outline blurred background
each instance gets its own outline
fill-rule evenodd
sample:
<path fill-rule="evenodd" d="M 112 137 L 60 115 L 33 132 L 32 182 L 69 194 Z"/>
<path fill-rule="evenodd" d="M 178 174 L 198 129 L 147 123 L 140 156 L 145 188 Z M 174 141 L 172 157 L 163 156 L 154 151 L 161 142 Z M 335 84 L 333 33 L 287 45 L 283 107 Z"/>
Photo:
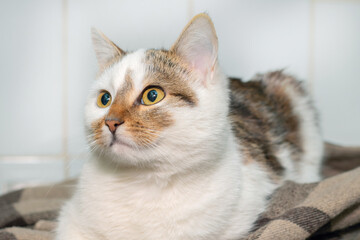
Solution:
<path fill-rule="evenodd" d="M 325 140 L 344 145 L 360 145 L 360 0 L 199 0 L 15 0 L 9 1 L 1 0 L 0 5 L 0 82 L 0 193 L 26 186 L 59 181 L 77 175 L 88 156 L 83 125 L 83 108 L 89 88 L 95 78 L 97 66 L 90 38 L 90 28 L 94 26 L 102 31 L 124 50 L 135 50 L 139 48 L 169 48 L 189 20 L 197 13 L 206 12 L 213 18 L 219 40 L 219 59 L 224 71 L 230 76 L 250 79 L 255 73 L 283 68 L 303 80 L 309 85 L 321 114 L 321 125 Z"/>

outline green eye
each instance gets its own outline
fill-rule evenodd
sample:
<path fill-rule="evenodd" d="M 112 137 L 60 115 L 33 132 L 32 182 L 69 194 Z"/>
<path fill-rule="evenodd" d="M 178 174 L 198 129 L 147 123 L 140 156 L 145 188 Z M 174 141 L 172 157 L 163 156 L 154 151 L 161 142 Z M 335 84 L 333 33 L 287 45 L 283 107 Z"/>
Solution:
<path fill-rule="evenodd" d="M 142 104 L 147 105 L 152 105 L 157 103 L 162 100 L 165 96 L 165 94 L 163 90 L 159 88 L 155 87 L 152 87 L 144 91 L 141 101 Z"/>
<path fill-rule="evenodd" d="M 102 108 L 108 107 L 110 104 L 112 99 L 110 93 L 106 91 L 104 91 L 100 93 L 97 99 L 97 105 Z"/>

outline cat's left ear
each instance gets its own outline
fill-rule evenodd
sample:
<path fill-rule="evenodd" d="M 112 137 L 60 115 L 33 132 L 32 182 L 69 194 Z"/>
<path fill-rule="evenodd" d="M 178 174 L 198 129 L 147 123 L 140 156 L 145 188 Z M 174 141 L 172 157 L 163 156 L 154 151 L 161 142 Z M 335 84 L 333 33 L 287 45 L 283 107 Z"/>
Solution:
<path fill-rule="evenodd" d="M 192 68 L 201 73 L 204 78 L 212 77 L 216 62 L 217 62 L 218 48 L 218 41 L 214 26 L 210 18 L 207 14 L 203 13 L 197 15 L 190 21 L 181 34 L 175 43 L 170 50 L 181 56 Z"/>
<path fill-rule="evenodd" d="M 92 40 L 97 59 L 100 69 L 101 71 L 105 68 L 115 60 L 119 59 L 126 54 L 125 53 L 122 49 L 121 49 L 114 43 L 106 37 L 103 33 L 98 30 L 94 28 L 91 29 Z"/>

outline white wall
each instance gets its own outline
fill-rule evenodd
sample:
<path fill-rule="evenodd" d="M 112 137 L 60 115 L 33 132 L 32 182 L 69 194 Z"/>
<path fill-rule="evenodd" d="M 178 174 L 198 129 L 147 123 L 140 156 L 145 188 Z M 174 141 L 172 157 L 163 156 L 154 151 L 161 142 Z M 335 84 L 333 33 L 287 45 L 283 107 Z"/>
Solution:
<path fill-rule="evenodd" d="M 126 51 L 141 48 L 168 48 L 175 40 L 189 19 L 197 13 L 206 11 L 213 18 L 220 42 L 219 48 L 220 62 L 227 74 L 247 79 L 259 72 L 282 68 L 308 82 L 312 89 L 321 114 L 321 122 L 325 139 L 344 144 L 360 144 L 360 0 L 226 0 L 171 0 L 51 0 L 16 0 L 0 2 L 0 27 L 2 31 L 0 41 L 0 114 L 0 192 L 26 185 L 57 181 L 76 175 L 87 156 L 87 150 L 83 128 L 83 108 L 89 87 L 94 80 L 97 66 L 90 39 L 90 26 L 96 26 Z"/>

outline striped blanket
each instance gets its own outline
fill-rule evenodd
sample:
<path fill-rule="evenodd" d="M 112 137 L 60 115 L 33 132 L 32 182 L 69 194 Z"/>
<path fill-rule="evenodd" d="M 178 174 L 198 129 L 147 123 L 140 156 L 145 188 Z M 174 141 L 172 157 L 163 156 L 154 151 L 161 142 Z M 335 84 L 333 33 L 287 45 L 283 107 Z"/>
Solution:
<path fill-rule="evenodd" d="M 258 219 L 255 227 L 244 240 L 287 239 L 347 240 L 360 239 L 360 166 L 360 148 L 348 148 L 327 144 L 327 155 L 324 167 L 324 175 L 328 177 L 320 182 L 308 184 L 298 184 L 290 181 L 286 182 L 272 195 L 267 209 Z M 6 194 L 0 197 L 0 240 L 52 240 L 54 235 L 53 231 L 56 226 L 55 219 L 62 204 L 71 196 L 76 180 L 72 180 L 54 185 L 28 188 Z"/>

